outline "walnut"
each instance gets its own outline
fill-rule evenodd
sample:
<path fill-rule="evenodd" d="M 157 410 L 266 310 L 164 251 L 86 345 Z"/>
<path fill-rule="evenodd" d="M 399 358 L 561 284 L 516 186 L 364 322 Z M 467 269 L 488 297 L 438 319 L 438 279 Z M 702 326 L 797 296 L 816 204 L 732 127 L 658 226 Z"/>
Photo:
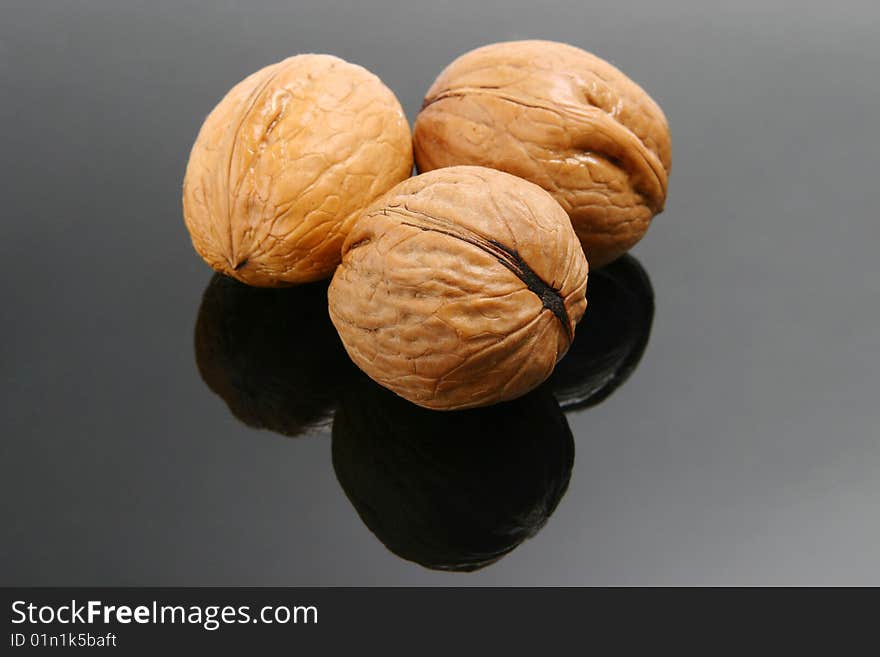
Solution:
<path fill-rule="evenodd" d="M 646 232 L 652 217 L 663 209 L 671 163 L 670 132 L 663 112 L 644 90 L 609 63 L 577 47 L 548 41 L 517 41 L 484 46 L 463 55 L 450 64 L 431 85 L 414 128 L 415 161 L 421 172 L 454 165 L 470 164 L 496 168 L 530 180 L 550 192 L 569 215 L 592 267 L 596 268 L 610 262 L 631 248 Z"/>
<path fill-rule="evenodd" d="M 586 305 L 587 262 L 566 214 L 547 192 L 532 183 L 499 171 L 478 167 L 450 167 L 417 176 L 399 184 L 362 214 L 345 240 L 342 260 L 328 291 L 330 316 L 354 362 L 374 380 L 412 402 L 432 409 L 453 409 L 487 405 L 521 396 L 545 380 L 568 348 Z"/>
<path fill-rule="evenodd" d="M 205 120 L 192 149 L 184 181 L 183 214 L 196 251 L 213 269 L 255 286 L 273 286 L 306 282 L 328 277 L 339 262 L 341 245 L 354 219 L 363 208 L 395 184 L 409 176 L 412 170 L 411 138 L 407 121 L 397 98 L 373 73 L 333 56 L 310 54 L 292 57 L 259 70 L 232 88 Z"/>
<path fill-rule="evenodd" d="M 495 562 L 542 529 L 567 489 L 574 460 L 574 442 L 566 419 L 546 385 L 512 402 L 460 412 L 438 413 L 416 407 L 364 378 L 363 382 L 349 387 L 334 419 L 332 433 L 332 460 L 338 481 L 365 524 L 388 549 L 403 558 L 436 570 L 473 571 Z"/>

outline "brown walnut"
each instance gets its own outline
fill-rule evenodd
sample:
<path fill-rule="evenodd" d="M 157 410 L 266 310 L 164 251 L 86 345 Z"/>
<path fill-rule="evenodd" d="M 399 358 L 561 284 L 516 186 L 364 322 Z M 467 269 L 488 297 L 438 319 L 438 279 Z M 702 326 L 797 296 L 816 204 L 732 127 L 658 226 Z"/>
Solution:
<path fill-rule="evenodd" d="M 342 260 L 328 291 L 330 316 L 351 358 L 371 378 L 410 401 L 431 409 L 455 409 L 487 405 L 521 396 L 544 381 L 567 350 L 584 310 L 588 265 L 567 215 L 548 193 L 532 183 L 496 170 L 467 166 L 446 168 L 417 176 L 399 184 L 362 214 L 345 240 Z"/>
<path fill-rule="evenodd" d="M 470 164 L 496 168 L 530 180 L 550 192 L 569 215 L 592 267 L 599 267 L 622 255 L 643 237 L 653 216 L 663 210 L 671 164 L 670 134 L 664 113 L 642 88 L 609 63 L 575 46 L 547 41 L 517 41 L 484 46 L 460 56 L 441 73 L 427 93 L 414 130 L 415 159 L 420 172 L 455 165 Z"/>
<path fill-rule="evenodd" d="M 355 217 L 363 208 L 412 172 L 412 150 L 408 124 L 397 98 L 376 76 L 361 67 L 329 55 L 299 55 L 261 69 L 234 86 L 207 117 L 192 149 L 184 181 L 183 200 L 184 218 L 196 250 L 213 269 L 252 285 L 271 286 L 306 282 L 328 277 L 339 262 L 341 245 Z"/>

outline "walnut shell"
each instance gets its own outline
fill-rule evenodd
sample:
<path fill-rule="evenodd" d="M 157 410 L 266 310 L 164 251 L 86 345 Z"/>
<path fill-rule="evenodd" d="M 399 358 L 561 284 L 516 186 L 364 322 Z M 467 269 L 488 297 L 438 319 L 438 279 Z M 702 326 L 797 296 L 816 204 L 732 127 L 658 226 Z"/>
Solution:
<path fill-rule="evenodd" d="M 232 88 L 205 120 L 190 154 L 183 189 L 184 218 L 196 251 L 215 270 L 257 287 L 309 282 L 330 276 L 339 261 L 342 242 L 355 217 L 372 201 L 412 173 L 412 153 L 408 122 L 396 97 L 376 76 L 361 67 L 329 55 L 308 54 L 295 56 L 257 71 Z"/>
<path fill-rule="evenodd" d="M 668 124 L 662 111 L 646 92 L 611 64 L 575 46 L 547 41 L 519 41 L 487 45 L 460 56 L 440 74 L 428 91 L 414 129 L 415 158 L 420 173 L 446 166 L 467 164 L 493 167 L 525 178 L 547 189 L 568 213 L 592 267 L 599 267 L 622 255 L 643 237 L 653 216 L 663 210 L 671 164 L 671 148 Z"/>
<path fill-rule="evenodd" d="M 566 214 L 547 192 L 532 183 L 499 171 L 478 167 L 450 167 L 417 176 L 398 185 L 363 213 L 344 242 L 342 262 L 334 276 L 328 292 L 330 316 L 354 362 L 374 380 L 412 402 L 432 409 L 456 409 L 487 405 L 521 396 L 545 380 L 568 348 L 586 305 L 587 262 Z"/>

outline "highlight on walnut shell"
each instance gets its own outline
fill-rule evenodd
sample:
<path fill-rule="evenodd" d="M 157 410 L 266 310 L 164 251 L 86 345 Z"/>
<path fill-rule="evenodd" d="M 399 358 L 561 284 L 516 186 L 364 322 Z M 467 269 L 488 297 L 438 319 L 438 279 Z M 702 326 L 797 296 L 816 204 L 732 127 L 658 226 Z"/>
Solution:
<path fill-rule="evenodd" d="M 569 347 L 586 306 L 587 262 L 566 214 L 547 192 L 527 181 L 493 169 L 462 166 L 441 169 L 405 180 L 365 211 L 357 221 L 344 243 L 342 260 L 328 290 L 330 316 L 351 359 L 375 381 L 419 406 L 442 410 L 484 406 L 519 397 L 542 383 Z"/>
<path fill-rule="evenodd" d="M 307 282 L 329 277 L 340 260 L 340 248 L 351 225 L 362 209 L 412 172 L 412 149 L 408 123 L 396 97 L 373 73 L 331 55 L 307 54 L 295 56 L 261 69 L 234 86 L 207 117 L 191 151 L 183 187 L 183 214 L 196 251 L 214 270 L 255 286 L 276 286 Z"/>
<path fill-rule="evenodd" d="M 668 123 L 661 109 L 642 88 L 609 63 L 577 47 L 557 42 L 532 40 L 491 44 L 464 54 L 448 66 L 429 88 L 414 128 L 414 155 L 420 172 L 456 165 L 479 165 L 499 169 L 530 180 L 550 192 L 569 215 L 592 268 L 599 267 L 621 256 L 643 237 L 653 216 L 663 210 L 671 164 L 671 144 Z"/>

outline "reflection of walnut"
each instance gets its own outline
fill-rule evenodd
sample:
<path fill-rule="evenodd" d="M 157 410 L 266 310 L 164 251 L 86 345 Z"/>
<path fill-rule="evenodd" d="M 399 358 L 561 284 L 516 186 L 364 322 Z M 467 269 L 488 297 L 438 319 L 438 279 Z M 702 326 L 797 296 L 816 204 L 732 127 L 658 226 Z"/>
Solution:
<path fill-rule="evenodd" d="M 663 209 L 671 163 L 670 135 L 663 111 L 641 88 L 612 65 L 574 46 L 546 41 L 523 41 L 494 44 L 476 49 L 458 58 L 441 73 L 429 90 L 415 125 L 414 140 L 416 162 L 421 172 L 447 166 L 469 164 L 500 169 L 532 181 L 550 192 L 568 213 L 592 267 L 600 267 L 626 252 L 644 235 L 652 217 Z"/>
<path fill-rule="evenodd" d="M 332 56 L 311 54 L 293 57 L 260 70 L 233 87 L 207 118 L 192 149 L 184 183 L 183 203 L 185 220 L 196 250 L 215 270 L 253 285 L 268 286 L 305 282 L 329 276 L 339 261 L 341 245 L 357 213 L 384 192 L 410 175 L 412 167 L 411 139 L 406 118 L 394 94 L 370 71 Z"/>
<path fill-rule="evenodd" d="M 339 484 L 365 524 L 388 549 L 401 557 L 432 569 L 448 571 L 474 571 L 495 562 L 541 529 L 567 490 L 574 460 L 575 445 L 568 422 L 545 385 L 515 401 L 465 412 L 438 413 L 415 406 L 361 377 L 343 392 L 343 398 L 332 424 L 332 462 Z"/>
<path fill-rule="evenodd" d="M 590 273 L 589 311 L 579 326 L 579 333 L 565 357 L 557 365 L 547 384 L 565 411 L 590 408 L 604 401 L 626 382 L 638 365 L 648 344 L 654 315 L 654 295 L 649 276 L 633 256 L 625 255 L 605 267 Z"/>
<path fill-rule="evenodd" d="M 200 375 L 209 388 L 223 399 L 233 415 L 248 426 L 267 429 L 291 437 L 303 434 L 311 427 L 320 425 L 333 411 L 340 391 L 357 371 L 347 356 L 327 314 L 327 281 L 284 288 L 257 288 L 215 273 L 204 293 L 195 328 L 195 358 Z"/>
<path fill-rule="evenodd" d="M 350 356 L 371 378 L 410 401 L 428 408 L 449 409 L 482 406 L 518 397 L 544 381 L 567 350 L 586 305 L 587 263 L 567 216 L 550 195 L 535 185 L 505 173 L 480 167 L 450 167 L 414 177 L 395 187 L 360 216 L 343 245 L 343 258 L 328 291 L 330 315 Z"/>

